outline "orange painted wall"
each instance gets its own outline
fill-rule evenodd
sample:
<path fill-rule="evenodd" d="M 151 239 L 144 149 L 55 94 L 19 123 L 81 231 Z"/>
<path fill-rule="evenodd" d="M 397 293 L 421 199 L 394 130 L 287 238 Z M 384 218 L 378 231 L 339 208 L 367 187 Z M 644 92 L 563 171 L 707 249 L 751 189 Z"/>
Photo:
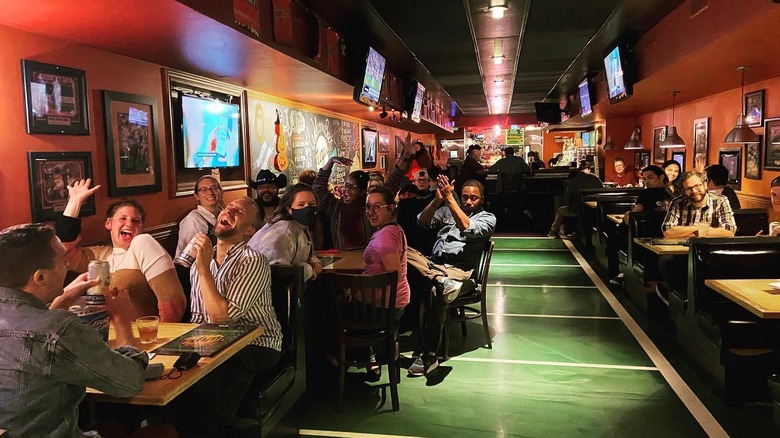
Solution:
<path fill-rule="evenodd" d="M 97 183 L 105 186 L 95 194 L 97 215 L 85 217 L 83 221 L 83 240 L 88 241 L 104 240 L 108 235 L 103 228 L 105 209 L 118 198 L 108 198 L 105 135 L 102 96 L 102 89 L 149 96 L 157 100 L 159 110 L 163 112 L 162 66 L 63 41 L 0 26 L 0 69 L 3 78 L 0 82 L 0 109 L 4 122 L 4 134 L 0 149 L 0 203 L 0 229 L 11 225 L 30 221 L 27 151 L 52 152 L 83 151 L 92 152 L 93 175 Z M 21 68 L 22 58 L 74 68 L 86 71 L 89 113 L 90 135 L 85 136 L 26 134 Z M 146 227 L 179 221 L 196 204 L 190 196 L 170 199 L 168 164 L 170 146 L 163 131 L 168 127 L 167 117 L 157 113 L 156 120 L 161 128 L 159 139 L 160 143 L 163 187 L 160 193 L 138 195 L 133 197 L 144 205 L 147 213 Z M 225 198 L 227 202 L 247 193 L 244 189 L 226 192 Z M 394 152 L 394 135 L 406 136 L 406 131 L 391 128 L 391 156 Z M 427 145 L 434 142 L 433 135 L 413 135 L 413 139 L 419 136 Z"/>
<path fill-rule="evenodd" d="M 543 151 L 542 158 L 546 166 L 548 161 L 556 155 L 562 152 L 563 146 L 563 142 L 555 142 L 555 138 L 560 138 L 564 139 L 571 138 L 575 138 L 576 134 L 572 132 L 545 132 L 543 135 Z"/>

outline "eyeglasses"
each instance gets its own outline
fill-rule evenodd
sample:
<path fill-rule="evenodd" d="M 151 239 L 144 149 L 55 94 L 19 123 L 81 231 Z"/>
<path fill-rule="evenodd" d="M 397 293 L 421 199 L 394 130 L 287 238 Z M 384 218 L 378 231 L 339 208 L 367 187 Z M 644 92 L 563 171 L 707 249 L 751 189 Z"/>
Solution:
<path fill-rule="evenodd" d="M 365 210 L 367 213 L 371 213 L 375 214 L 379 212 L 381 208 L 388 207 L 388 204 L 383 205 L 377 204 L 373 204 L 375 205 L 367 205 L 365 206 Z"/>
<path fill-rule="evenodd" d="M 704 187 L 704 183 L 700 183 L 690 187 L 684 187 L 684 189 L 683 189 L 685 193 L 689 193 L 695 190 L 696 190 L 700 189 Z"/>
<path fill-rule="evenodd" d="M 481 196 L 475 195 L 465 195 L 465 194 L 461 196 L 461 200 L 464 201 L 470 200 L 473 202 L 475 202 L 481 199 Z"/>
<path fill-rule="evenodd" d="M 218 186 L 213 186 L 209 187 L 202 187 L 197 190 L 198 193 L 204 194 L 209 192 L 216 193 L 220 192 L 221 190 L 222 189 Z"/>

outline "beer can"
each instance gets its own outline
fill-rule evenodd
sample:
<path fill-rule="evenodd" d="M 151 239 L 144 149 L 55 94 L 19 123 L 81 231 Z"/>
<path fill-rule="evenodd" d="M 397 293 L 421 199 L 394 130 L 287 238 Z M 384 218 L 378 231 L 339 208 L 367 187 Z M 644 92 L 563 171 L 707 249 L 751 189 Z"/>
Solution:
<path fill-rule="evenodd" d="M 774 221 L 769 224 L 769 234 L 770 236 L 773 235 L 773 234 L 777 228 L 780 228 L 780 222 L 776 221 Z"/>
<path fill-rule="evenodd" d="M 110 270 L 108 261 L 94 260 L 88 264 L 88 280 L 100 279 L 100 283 L 87 289 L 87 295 L 103 295 L 104 288 L 106 288 L 110 283 Z"/>
<path fill-rule="evenodd" d="M 189 269 L 194 263 L 197 252 L 195 245 L 195 237 L 193 237 L 183 250 L 181 254 L 173 262 Z"/>

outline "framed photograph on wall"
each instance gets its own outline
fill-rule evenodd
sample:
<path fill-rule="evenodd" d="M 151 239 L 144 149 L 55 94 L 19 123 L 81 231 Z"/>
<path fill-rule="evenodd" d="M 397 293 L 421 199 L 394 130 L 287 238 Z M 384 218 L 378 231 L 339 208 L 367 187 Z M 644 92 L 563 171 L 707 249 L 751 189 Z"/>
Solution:
<path fill-rule="evenodd" d="M 665 152 L 661 145 L 666 136 L 667 130 L 667 126 L 662 126 L 658 127 L 655 127 L 653 131 L 653 157 L 654 163 L 661 164 L 665 161 Z"/>
<path fill-rule="evenodd" d="M 157 120 L 157 103 L 152 97 L 109 91 L 104 91 L 108 177 L 109 196 L 114 197 L 157 192 L 161 191 L 161 171 Z"/>
<path fill-rule="evenodd" d="M 764 119 L 764 99 L 765 91 L 764 89 L 745 94 L 744 99 L 746 120 L 749 127 L 759 127 L 763 125 Z"/>
<path fill-rule="evenodd" d="M 389 133 L 385 132 L 379 132 L 378 137 L 379 138 L 378 149 L 380 153 L 390 153 L 390 137 Z"/>
<path fill-rule="evenodd" d="M 400 159 L 403 154 L 404 142 L 404 141 L 400 136 L 396 135 L 395 138 L 395 156 L 396 160 Z"/>
<path fill-rule="evenodd" d="M 773 170 L 780 170 L 780 118 L 765 119 L 764 144 L 764 169 Z"/>
<path fill-rule="evenodd" d="M 378 135 L 376 130 L 364 127 L 362 130 L 362 168 L 375 168 L 377 164 Z"/>
<path fill-rule="evenodd" d="M 709 134 L 708 130 L 709 122 L 709 117 L 703 118 L 695 119 L 693 123 L 693 169 L 702 169 L 708 165 L 708 138 Z"/>
<path fill-rule="evenodd" d="M 640 171 L 650 165 L 650 152 L 646 151 L 638 151 L 634 153 L 634 168 Z"/>
<path fill-rule="evenodd" d="M 32 216 L 32 222 L 54 221 L 64 210 L 68 200 L 67 185 L 81 179 L 92 178 L 91 152 L 28 152 L 28 168 L 30 203 Z M 95 205 L 94 196 L 91 196 L 82 207 L 78 216 L 82 217 L 95 214 Z"/>
<path fill-rule="evenodd" d="M 761 180 L 761 154 L 762 136 L 759 136 L 759 142 L 757 143 L 745 144 L 745 150 L 744 154 L 745 158 L 745 162 L 744 177 L 747 179 Z"/>
<path fill-rule="evenodd" d="M 719 163 L 727 168 L 728 172 L 728 185 L 737 190 L 741 190 L 741 160 L 742 148 L 724 148 L 719 150 Z"/>
<path fill-rule="evenodd" d="M 671 153 L 671 160 L 672 160 L 676 161 L 679 165 L 681 170 L 681 172 L 685 172 L 686 169 L 685 164 L 686 151 L 673 150 Z"/>
<path fill-rule="evenodd" d="M 89 135 L 89 121 L 86 96 L 86 78 L 85 71 L 27 60 L 22 60 L 22 73 L 26 113 L 26 121 L 27 133 L 36 134 Z"/>

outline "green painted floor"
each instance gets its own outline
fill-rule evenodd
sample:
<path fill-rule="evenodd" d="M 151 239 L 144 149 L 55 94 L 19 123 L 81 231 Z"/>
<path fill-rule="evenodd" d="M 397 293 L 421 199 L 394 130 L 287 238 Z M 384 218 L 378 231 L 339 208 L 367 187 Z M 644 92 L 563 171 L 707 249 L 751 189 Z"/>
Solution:
<path fill-rule="evenodd" d="M 288 416 L 286 423 L 294 423 L 310 436 L 364 436 L 368 434 L 437 437 L 547 437 L 570 436 L 605 437 L 692 437 L 707 436 L 581 267 L 554 267 L 550 265 L 577 265 L 576 260 L 560 239 L 497 239 L 489 277 L 488 299 L 493 350 L 486 349 L 480 323 L 468 323 L 468 336 L 464 339 L 455 325 L 451 331 L 451 359 L 441 364 L 437 379 L 408 378 L 403 371 L 400 387 L 400 411 L 393 414 L 389 401 L 389 390 L 378 385 L 355 381 L 346 388 L 348 394 L 342 413 L 335 412 L 335 389 L 310 390 Z"/>

